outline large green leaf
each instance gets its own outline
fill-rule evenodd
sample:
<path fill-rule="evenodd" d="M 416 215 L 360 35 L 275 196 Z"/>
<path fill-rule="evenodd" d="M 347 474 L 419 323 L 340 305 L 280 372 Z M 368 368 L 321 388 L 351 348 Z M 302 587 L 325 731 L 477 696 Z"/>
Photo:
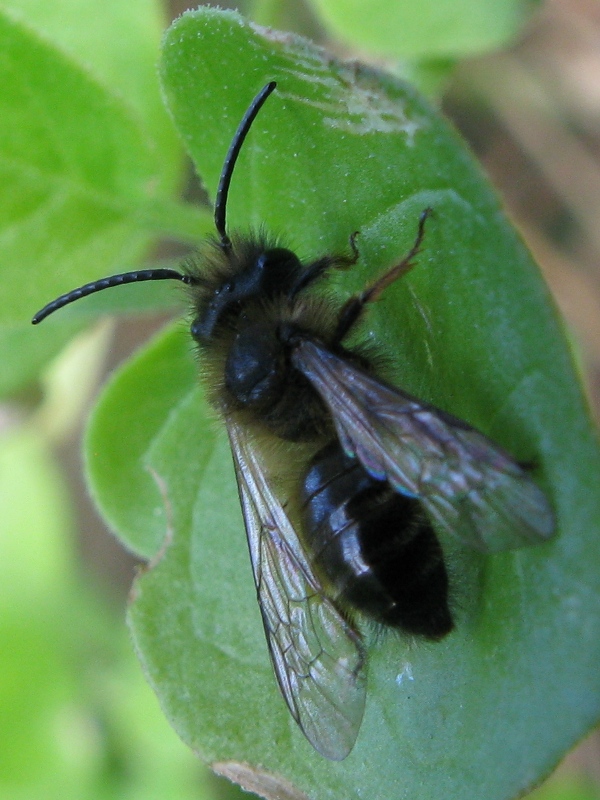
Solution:
<path fill-rule="evenodd" d="M 228 450 L 196 388 L 189 342 L 183 326 L 164 334 L 111 381 L 94 416 L 87 439 L 88 468 L 98 502 L 130 548 L 154 558 L 153 567 L 138 580 L 130 617 L 137 648 L 166 712 L 183 738 L 209 762 L 267 792 L 260 776 L 265 771 L 315 798 L 509 798 L 538 782 L 600 716 L 600 578 L 598 546 L 600 458 L 557 316 L 535 266 L 503 215 L 496 198 L 454 132 L 408 87 L 370 69 L 341 64 L 303 40 L 252 27 L 234 13 L 203 9 L 180 17 L 166 36 L 162 74 L 172 114 L 213 197 L 224 154 L 248 102 L 268 80 L 278 80 L 278 88 L 259 115 L 243 151 L 232 183 L 229 224 L 242 230 L 261 224 L 281 234 L 304 257 L 347 250 L 349 234 L 359 230 L 360 265 L 330 281 L 343 298 L 406 252 L 414 238 L 419 213 L 428 205 L 434 209 L 417 267 L 372 308 L 362 334 L 386 352 L 401 386 L 478 426 L 521 460 L 531 461 L 556 510 L 560 533 L 552 543 L 483 559 L 459 548 L 449 550 L 457 628 L 442 644 L 412 644 L 392 635 L 367 638 L 371 645 L 367 711 L 355 750 L 342 765 L 329 763 L 310 749 L 278 696 L 261 629 Z"/>

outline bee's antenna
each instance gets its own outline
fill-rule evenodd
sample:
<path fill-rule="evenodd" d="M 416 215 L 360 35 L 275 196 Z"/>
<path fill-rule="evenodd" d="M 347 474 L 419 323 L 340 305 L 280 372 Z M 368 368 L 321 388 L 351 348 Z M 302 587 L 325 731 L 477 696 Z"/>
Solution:
<path fill-rule="evenodd" d="M 215 225 L 220 238 L 221 247 L 225 250 L 231 250 L 231 242 L 226 232 L 226 209 L 228 192 L 234 168 L 242 146 L 255 118 L 266 100 L 276 87 L 276 82 L 272 81 L 264 86 L 251 103 L 238 127 L 225 159 L 219 182 L 215 206 Z M 81 298 L 111 287 L 136 282 L 173 279 L 189 284 L 196 283 L 191 276 L 172 269 L 156 268 L 122 273 L 91 282 L 62 295 L 49 303 L 36 313 L 32 320 L 32 324 L 37 324 L 55 311 Z"/>
<path fill-rule="evenodd" d="M 32 324 L 37 324 L 55 311 L 81 298 L 111 287 L 135 282 L 174 279 L 190 284 L 195 283 L 192 277 L 169 268 L 154 268 L 117 274 L 86 284 L 59 297 L 49 303 L 36 313 L 32 320 Z"/>
<path fill-rule="evenodd" d="M 216 198 L 214 219 L 216 228 L 220 238 L 221 247 L 225 250 L 231 250 L 231 242 L 226 231 L 226 209 L 228 192 L 234 168 L 242 146 L 254 120 L 266 100 L 276 87 L 276 81 L 271 81 L 263 87 L 253 100 L 245 114 L 234 136 L 225 159 L 220 177 Z"/>

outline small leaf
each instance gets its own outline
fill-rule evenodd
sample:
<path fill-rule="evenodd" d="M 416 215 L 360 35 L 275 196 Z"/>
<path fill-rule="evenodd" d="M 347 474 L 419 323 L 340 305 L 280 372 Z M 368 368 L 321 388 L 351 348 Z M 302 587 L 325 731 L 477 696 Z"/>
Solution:
<path fill-rule="evenodd" d="M 92 484 L 92 491 L 105 518 L 132 551 L 149 559 L 155 554 L 165 538 L 167 529 L 171 524 L 166 515 L 165 501 L 149 468 L 147 454 L 156 436 L 178 405 L 196 385 L 196 372 L 191 356 L 191 342 L 178 327 L 170 336 L 159 337 L 149 350 L 144 350 L 110 381 L 90 419 L 85 445 L 87 468 Z M 196 468 L 198 453 L 190 455 L 192 471 Z M 206 428 L 205 420 L 201 418 L 198 426 L 201 432 Z M 146 387 L 153 387 L 150 395 Z"/>
<path fill-rule="evenodd" d="M 252 97 L 270 79 L 279 85 L 252 127 L 233 179 L 228 214 L 230 230 L 262 225 L 278 233 L 305 258 L 329 252 L 347 252 L 350 233 L 359 231 L 360 264 L 328 282 L 342 299 L 405 254 L 414 240 L 419 213 L 427 206 L 434 210 L 416 268 L 369 310 L 362 335 L 387 353 L 401 387 L 475 424 L 521 460 L 534 461 L 536 478 L 549 494 L 559 519 L 559 535 L 551 543 L 483 559 L 460 548 L 447 552 L 454 589 L 456 631 L 439 644 L 411 644 L 393 635 L 371 637 L 368 707 L 356 747 L 344 763 L 331 764 L 313 752 L 287 713 L 272 676 L 255 599 L 230 461 L 224 437 L 215 433 L 194 381 L 194 368 L 183 330 L 165 335 L 114 378 L 94 416 L 88 439 L 88 461 L 96 497 L 129 546 L 154 558 L 154 566 L 138 581 L 130 618 L 139 653 L 167 714 L 182 737 L 209 762 L 256 764 L 314 798 L 510 798 L 541 780 L 600 715 L 600 575 L 598 550 L 600 457 L 557 316 L 539 274 L 462 143 L 426 102 L 403 84 L 371 69 L 339 63 L 304 40 L 253 27 L 231 12 L 203 9 L 181 16 L 166 36 L 162 73 L 171 112 L 213 197 L 229 141 Z"/>

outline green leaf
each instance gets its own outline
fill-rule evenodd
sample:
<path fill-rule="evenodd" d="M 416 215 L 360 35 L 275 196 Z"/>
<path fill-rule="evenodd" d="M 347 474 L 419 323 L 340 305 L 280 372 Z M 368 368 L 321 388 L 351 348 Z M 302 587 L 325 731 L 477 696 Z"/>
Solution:
<path fill-rule="evenodd" d="M 531 10 L 537 3 L 526 0 L 426 0 L 418 3 L 399 0 L 372 0 L 368 4 L 357 0 L 310 0 L 311 6 L 331 35 L 352 47 L 390 57 L 420 59 L 442 56 L 464 57 L 500 47 L 515 37 Z"/>
<path fill-rule="evenodd" d="M 59 49 L 69 54 L 75 62 L 92 75 L 111 92 L 125 100 L 135 114 L 163 158 L 156 178 L 159 183 L 156 188 L 170 193 L 180 180 L 180 162 L 176 135 L 161 98 L 156 73 L 160 42 L 166 22 L 163 4 L 158 0 L 103 0 L 102 4 L 94 0 L 53 0 L 52 4 L 44 0 L 2 0 L 2 7 L 37 31 Z"/>
<path fill-rule="evenodd" d="M 77 26 L 65 26 L 56 4 L 12 3 L 0 8 L 0 119 L 0 260 L 2 275 L 2 296 L 0 300 L 0 355 L 4 372 L 2 388 L 11 392 L 28 381 L 39 367 L 42 354 L 55 353 L 78 325 L 69 320 L 71 310 L 45 325 L 43 333 L 30 327 L 31 317 L 46 301 L 90 279 L 135 267 L 154 237 L 165 229 L 191 236 L 202 231 L 202 215 L 168 199 L 179 178 L 181 160 L 171 123 L 160 103 L 154 63 L 158 53 L 158 18 L 137 19 L 138 37 L 133 36 L 134 19 L 122 14 L 129 24 L 117 27 L 115 3 L 110 3 L 111 15 L 103 5 L 95 27 L 74 15 L 86 32 L 77 45 Z M 114 23 L 113 36 L 99 37 Z M 125 67 L 127 43 L 130 47 L 128 71 Z M 19 345 L 19 359 L 14 359 L 16 341 Z M 104 64 L 103 81 L 97 78 Z"/>
<path fill-rule="evenodd" d="M 265 224 L 307 259 L 328 252 L 347 252 L 349 234 L 359 230 L 360 264 L 328 281 L 341 300 L 406 253 L 414 239 L 419 213 L 429 205 L 434 211 L 416 267 L 369 311 L 361 335 L 386 353 L 401 387 L 477 425 L 520 460 L 536 463 L 535 477 L 549 494 L 557 514 L 560 533 L 552 543 L 483 559 L 461 548 L 448 549 L 457 627 L 441 644 L 412 644 L 395 635 L 373 636 L 366 629 L 370 658 L 367 710 L 356 747 L 343 764 L 329 763 L 310 749 L 278 696 L 256 605 L 230 459 L 223 434 L 217 434 L 194 380 L 194 367 L 183 327 L 163 335 L 112 380 L 93 418 L 87 440 L 88 465 L 96 499 L 129 546 L 154 558 L 153 567 L 138 580 L 130 617 L 138 651 L 169 719 L 185 740 L 208 761 L 267 793 L 263 772 L 318 798 L 510 798 L 538 782 L 600 716 L 600 574 L 598 548 L 600 459 L 559 320 L 534 265 L 467 151 L 447 124 L 412 90 L 386 75 L 359 66 L 341 64 L 303 40 L 254 27 L 232 12 L 203 9 L 181 16 L 166 36 L 162 75 L 172 114 L 213 197 L 230 139 L 254 94 L 270 79 L 279 85 L 261 112 L 244 147 L 232 184 L 228 215 L 230 230 Z"/>
<path fill-rule="evenodd" d="M 178 327 L 179 336 L 158 339 L 152 347 L 132 360 L 123 373 L 118 372 L 105 389 L 102 401 L 93 412 L 87 434 L 85 447 L 88 472 L 92 479 L 92 492 L 107 521 L 120 536 L 128 548 L 141 556 L 149 558 L 156 553 L 164 538 L 166 529 L 171 524 L 166 516 L 167 506 L 147 461 L 146 454 L 168 417 L 196 384 L 196 372 L 191 356 L 191 342 Z M 157 389 L 148 396 L 145 386 L 152 386 Z M 197 459 L 192 457 L 192 470 Z M 132 425 L 132 411 L 136 420 Z"/>
<path fill-rule="evenodd" d="M 0 308 L 2 323 L 27 320 L 43 301 L 109 265 L 134 258 L 148 240 L 146 232 L 132 230 L 132 214 L 146 192 L 148 183 L 158 174 L 147 140 L 125 105 L 92 81 L 84 72 L 30 30 L 6 16 L 0 15 L 0 79 L 4 88 L 0 101 L 3 125 L 0 130 L 1 176 L 2 194 L 0 218 L 6 231 L 0 243 L 4 290 L 12 299 Z M 43 277 L 43 281 L 25 280 L 31 271 Z"/>

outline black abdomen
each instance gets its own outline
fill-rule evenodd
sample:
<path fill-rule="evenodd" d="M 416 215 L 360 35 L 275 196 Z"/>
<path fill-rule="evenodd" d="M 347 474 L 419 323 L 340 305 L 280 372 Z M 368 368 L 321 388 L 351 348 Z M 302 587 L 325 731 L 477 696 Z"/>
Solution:
<path fill-rule="evenodd" d="M 434 640 L 441 638 L 452 630 L 453 623 L 448 604 L 448 578 L 441 547 L 420 502 L 397 492 L 386 482 L 373 479 L 355 459 L 348 458 L 336 440 L 319 451 L 310 464 L 302 486 L 302 507 L 305 542 L 315 571 L 330 589 L 334 599 L 381 623 Z"/>

